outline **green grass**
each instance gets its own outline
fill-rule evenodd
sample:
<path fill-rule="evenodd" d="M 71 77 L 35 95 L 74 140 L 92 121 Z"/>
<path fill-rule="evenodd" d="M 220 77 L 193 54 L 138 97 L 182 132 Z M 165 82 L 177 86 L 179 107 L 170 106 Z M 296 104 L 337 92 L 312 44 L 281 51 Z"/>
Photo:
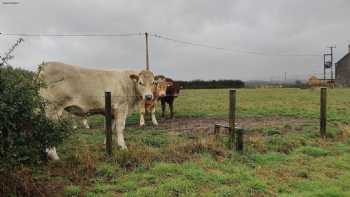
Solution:
<path fill-rule="evenodd" d="M 319 109 L 320 91 L 318 90 L 286 89 L 237 89 L 237 98 L 238 116 L 292 116 L 306 118 L 319 118 Z M 217 90 L 183 90 L 180 97 L 176 101 L 176 110 L 180 116 L 227 116 L 228 106 L 228 90 L 222 89 Z M 348 122 L 350 119 L 350 103 L 348 98 L 350 97 L 350 89 L 328 89 L 328 113 L 330 121 L 337 121 Z"/>
<path fill-rule="evenodd" d="M 80 187 L 78 186 L 68 186 L 64 188 L 64 192 L 65 196 L 71 196 L 71 197 L 75 196 L 79 196 L 80 192 Z"/>
<path fill-rule="evenodd" d="M 319 110 L 319 91 L 292 89 L 239 89 L 237 93 L 238 97 L 237 117 L 279 117 L 300 118 L 311 121 L 298 125 L 292 122 L 270 125 L 262 124 L 254 127 L 246 137 L 245 149 L 243 154 L 236 153 L 224 146 L 225 137 L 215 140 L 209 136 L 197 133 L 176 133 L 151 127 L 139 128 L 126 128 L 125 135 L 129 150 L 123 151 L 114 146 L 114 156 L 110 158 L 106 156 L 104 146 L 103 119 L 97 116 L 90 117 L 91 125 L 97 129 L 88 130 L 80 129 L 58 148 L 62 161 L 51 162 L 46 166 L 35 167 L 35 176 L 38 181 L 48 182 L 52 185 L 64 185 L 55 194 L 59 196 L 206 196 L 341 196 L 350 196 L 350 133 L 347 124 L 350 118 L 350 89 L 337 89 L 329 90 L 328 104 L 328 139 L 320 139 L 317 121 Z M 183 90 L 175 105 L 176 117 L 227 117 L 228 90 Z M 128 124 L 138 123 L 137 113 L 128 118 Z"/>

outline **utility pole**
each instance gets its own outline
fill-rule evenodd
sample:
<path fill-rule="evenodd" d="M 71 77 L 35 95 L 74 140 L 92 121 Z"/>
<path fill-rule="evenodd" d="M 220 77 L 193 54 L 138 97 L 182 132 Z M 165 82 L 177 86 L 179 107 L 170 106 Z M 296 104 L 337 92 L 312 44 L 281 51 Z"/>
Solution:
<path fill-rule="evenodd" d="M 148 40 L 148 34 L 149 33 L 145 32 L 145 36 L 146 46 L 146 70 L 149 70 L 149 55 Z"/>
<path fill-rule="evenodd" d="M 334 46 L 331 46 L 326 48 L 330 49 L 330 51 L 328 54 L 327 51 L 324 55 L 324 83 L 326 79 L 326 70 L 329 69 L 331 70 L 331 74 L 330 79 L 332 82 L 334 78 L 333 69 L 333 49 L 337 47 Z"/>
<path fill-rule="evenodd" d="M 23 38 L 19 38 L 13 46 L 9 49 L 7 53 L 6 52 L 4 57 L 1 57 L 0 55 L 0 61 L 1 59 L 0 66 L 7 65 L 8 65 L 7 61 L 13 58 L 15 56 L 11 55 L 11 54 L 20 43 L 24 41 Z"/>
<path fill-rule="evenodd" d="M 329 47 L 331 51 L 330 55 L 331 57 L 331 80 L 332 82 L 334 78 L 333 75 L 333 48 L 335 48 L 335 46 L 330 46 L 332 47 Z"/>
<path fill-rule="evenodd" d="M 324 65 L 324 69 L 323 73 L 324 77 L 324 82 L 326 79 L 326 54 L 323 55 Z"/>

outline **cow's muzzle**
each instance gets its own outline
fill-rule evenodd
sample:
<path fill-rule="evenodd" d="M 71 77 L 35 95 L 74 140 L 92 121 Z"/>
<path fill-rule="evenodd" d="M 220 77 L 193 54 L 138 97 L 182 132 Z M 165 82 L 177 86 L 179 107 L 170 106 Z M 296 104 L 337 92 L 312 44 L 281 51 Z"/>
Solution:
<path fill-rule="evenodd" d="M 149 101 L 153 99 L 153 95 L 145 95 L 145 100 Z"/>

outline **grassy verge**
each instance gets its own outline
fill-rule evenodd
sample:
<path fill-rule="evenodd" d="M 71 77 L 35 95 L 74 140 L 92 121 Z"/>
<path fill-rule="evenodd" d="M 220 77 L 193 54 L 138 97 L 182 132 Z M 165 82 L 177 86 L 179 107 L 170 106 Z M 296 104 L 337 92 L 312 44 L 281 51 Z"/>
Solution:
<path fill-rule="evenodd" d="M 46 166 L 38 166 L 33 169 L 36 182 L 47 183 L 47 187 L 52 188 L 53 196 L 194 196 L 350 196 L 350 130 L 346 123 L 349 119 L 350 104 L 347 100 L 350 95 L 349 89 L 329 90 L 329 133 L 327 139 L 320 139 L 318 132 L 318 125 L 311 124 L 296 125 L 292 122 L 272 126 L 262 123 L 254 127 L 245 138 L 245 149 L 244 154 L 237 154 L 226 147 L 227 137 L 221 136 L 218 140 L 204 133 L 188 132 L 172 132 L 151 127 L 126 129 L 126 141 L 130 151 L 123 151 L 115 147 L 114 156 L 110 158 L 106 156 L 103 143 L 104 135 L 102 129 L 80 130 L 66 142 L 64 146 L 57 148 L 63 160 L 56 162 L 51 162 Z M 262 89 L 260 90 L 238 90 L 238 113 L 239 117 L 283 116 L 313 119 L 318 117 L 319 107 L 319 91 L 288 89 Z M 182 96 L 176 100 L 177 117 L 204 116 L 218 117 L 227 116 L 227 90 L 184 90 Z M 94 116 L 90 121 L 93 126 L 103 126 L 103 119 Z M 137 121 L 137 115 L 133 115 L 128 121 L 129 124 Z"/>

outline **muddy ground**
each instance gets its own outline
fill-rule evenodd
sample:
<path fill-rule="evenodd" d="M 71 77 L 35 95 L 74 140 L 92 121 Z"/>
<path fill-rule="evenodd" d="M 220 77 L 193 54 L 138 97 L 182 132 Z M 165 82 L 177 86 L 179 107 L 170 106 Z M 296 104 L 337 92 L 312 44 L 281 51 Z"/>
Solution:
<path fill-rule="evenodd" d="M 150 126 L 152 125 L 151 121 L 146 121 L 146 127 L 154 127 L 152 128 L 162 130 L 183 132 L 190 131 L 206 131 L 210 133 L 214 131 L 214 124 L 228 125 L 228 118 L 208 117 L 185 117 L 187 118 L 179 117 L 181 118 L 167 119 L 162 119 L 158 120 L 159 124 L 158 126 Z M 318 124 L 317 120 L 307 119 L 303 118 L 287 117 L 246 117 L 242 118 L 236 118 L 236 126 L 249 130 L 252 130 L 262 128 L 269 128 L 273 127 L 277 128 L 286 126 L 295 128 L 297 130 L 302 129 L 303 125 Z M 126 126 L 128 127 L 136 128 L 140 126 L 137 124 L 131 124 Z"/>

